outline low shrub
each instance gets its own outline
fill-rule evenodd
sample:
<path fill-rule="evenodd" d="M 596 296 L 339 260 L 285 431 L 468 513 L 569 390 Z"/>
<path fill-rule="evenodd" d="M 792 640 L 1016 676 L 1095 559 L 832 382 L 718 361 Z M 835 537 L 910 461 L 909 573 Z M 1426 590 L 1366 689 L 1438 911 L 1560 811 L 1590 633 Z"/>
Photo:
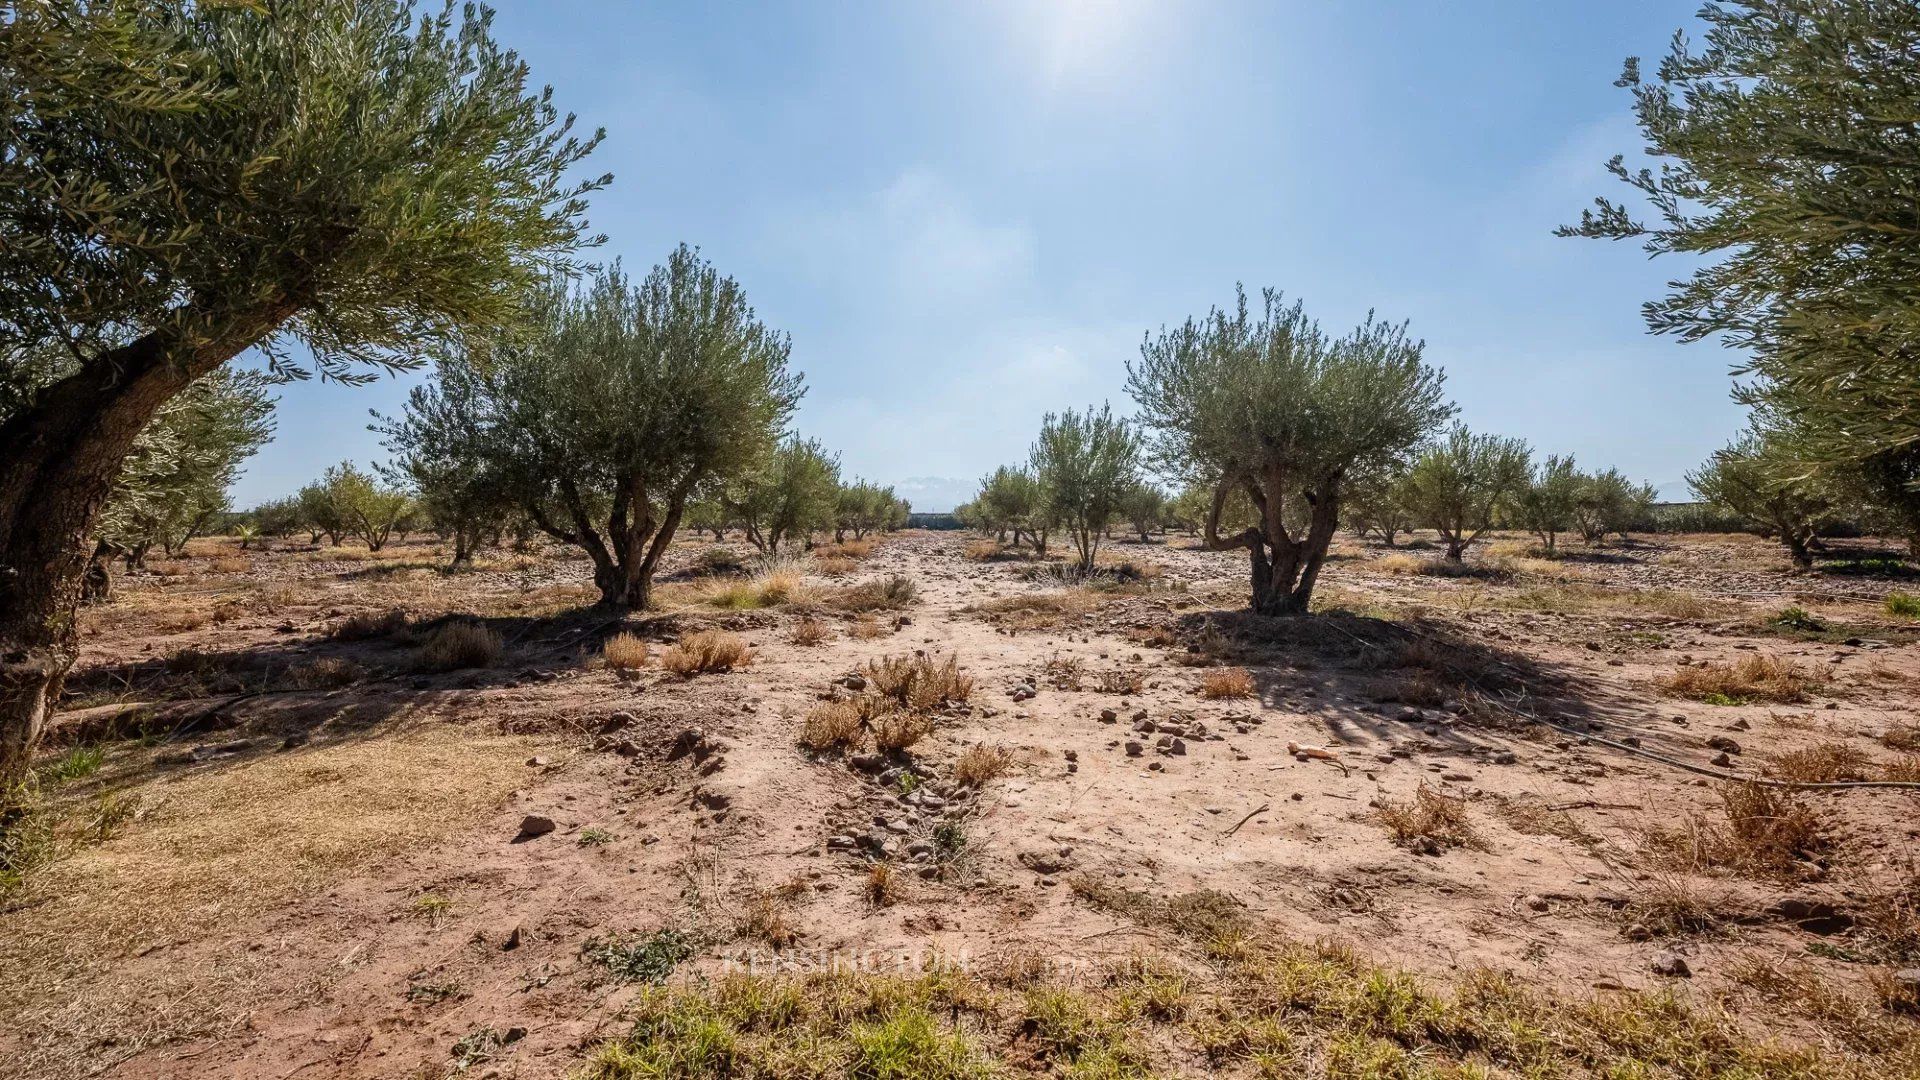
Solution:
<path fill-rule="evenodd" d="M 1374 810 L 1375 818 L 1388 829 L 1397 844 L 1417 849 L 1437 850 L 1441 848 L 1472 845 L 1478 840 L 1466 811 L 1464 800 L 1445 795 L 1422 782 L 1410 800 L 1380 799 Z"/>
<path fill-rule="evenodd" d="M 352 614 L 332 626 L 328 632 L 330 639 L 338 641 L 353 641 L 390 636 L 408 629 L 411 623 L 405 611 L 397 607 L 378 612 L 360 612 Z"/>
<path fill-rule="evenodd" d="M 809 711 L 803 721 L 798 742 L 805 748 L 817 751 L 850 750 L 858 746 L 864 737 L 866 716 L 859 704 L 854 701 L 835 701 L 821 704 Z"/>
<path fill-rule="evenodd" d="M 883 580 L 864 582 L 847 587 L 830 596 L 823 602 L 834 610 L 859 613 L 906 608 L 918 600 L 917 586 L 912 579 L 901 575 L 893 575 Z"/>
<path fill-rule="evenodd" d="M 1750 702 L 1795 703 L 1804 701 L 1816 678 L 1798 663 L 1754 653 L 1732 664 L 1708 663 L 1680 668 L 1662 683 L 1664 689 L 1684 697 L 1711 702 L 1740 704 Z"/>
<path fill-rule="evenodd" d="M 1202 677 L 1199 692 L 1201 696 L 1210 699 L 1237 699 L 1251 696 L 1256 688 L 1249 672 L 1242 668 L 1219 668 L 1207 671 Z"/>
<path fill-rule="evenodd" d="M 929 711 L 950 703 L 969 701 L 974 681 L 961 670 L 955 657 L 949 656 L 941 663 L 926 655 L 918 654 L 912 656 L 885 657 L 868 665 L 864 672 L 874 693 L 892 701 L 901 708 L 916 712 Z"/>
<path fill-rule="evenodd" d="M 872 717 L 869 724 L 875 746 L 881 751 L 891 753 L 905 750 L 916 744 L 932 732 L 932 719 L 924 715 L 897 710 L 891 710 Z"/>
<path fill-rule="evenodd" d="M 487 668 L 499 662 L 504 650 L 503 641 L 498 633 L 480 624 L 468 622 L 455 622 L 443 625 L 433 632 L 421 647 L 418 656 L 418 665 L 422 670 L 443 671 L 467 668 Z"/>
<path fill-rule="evenodd" d="M 336 657 L 323 657 L 289 667 L 288 674 L 289 681 L 296 687 L 302 689 L 332 689 L 347 686 L 357 681 L 365 675 L 365 669 L 350 660 Z"/>
<path fill-rule="evenodd" d="M 827 624 L 820 619 L 805 617 L 794 624 L 789 634 L 789 643 L 804 647 L 818 646 L 831 638 L 831 631 Z"/>
<path fill-rule="evenodd" d="M 1829 742 L 1811 747 L 1777 754 L 1766 763 L 1766 771 L 1769 776 L 1794 782 L 1819 783 L 1865 779 L 1872 761 L 1866 753 L 1844 744 Z"/>
<path fill-rule="evenodd" d="M 630 632 L 623 631 L 606 640 L 603 646 L 603 657 L 608 667 L 621 671 L 634 670 L 645 666 L 651 654 L 651 647 L 646 640 Z"/>
<path fill-rule="evenodd" d="M 953 767 L 953 779 L 956 784 L 976 788 L 1005 773 L 1013 761 L 1013 752 L 1006 747 L 996 744 L 977 743 L 966 748 L 958 757 Z"/>
<path fill-rule="evenodd" d="M 724 673 L 751 663 L 752 653 L 745 641 L 736 634 L 727 631 L 707 630 L 686 635 L 664 652 L 660 661 L 662 668 L 675 675 L 685 678 L 704 673 Z"/>
<path fill-rule="evenodd" d="M 1920 596 L 1898 591 L 1892 591 L 1887 594 L 1883 602 L 1884 609 L 1888 615 L 1907 618 L 1920 618 Z"/>

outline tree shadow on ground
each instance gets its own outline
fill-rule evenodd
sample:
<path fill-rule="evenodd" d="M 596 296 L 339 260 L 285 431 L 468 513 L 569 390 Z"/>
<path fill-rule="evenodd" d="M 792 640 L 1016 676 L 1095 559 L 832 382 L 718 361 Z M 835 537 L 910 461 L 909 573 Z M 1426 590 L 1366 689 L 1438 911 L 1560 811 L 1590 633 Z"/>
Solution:
<path fill-rule="evenodd" d="M 1474 755 L 1514 751 L 1530 744 L 1598 736 L 1681 757 L 1704 757 L 1698 740 L 1660 720 L 1646 705 L 1605 687 L 1579 670 L 1501 646 L 1463 623 L 1431 618 L 1391 621 L 1338 611 L 1305 616 L 1264 617 L 1245 611 L 1204 611 L 1185 614 L 1177 622 L 1177 636 L 1191 654 L 1247 668 L 1263 706 L 1313 717 L 1340 743 L 1368 748 L 1446 751 Z"/>

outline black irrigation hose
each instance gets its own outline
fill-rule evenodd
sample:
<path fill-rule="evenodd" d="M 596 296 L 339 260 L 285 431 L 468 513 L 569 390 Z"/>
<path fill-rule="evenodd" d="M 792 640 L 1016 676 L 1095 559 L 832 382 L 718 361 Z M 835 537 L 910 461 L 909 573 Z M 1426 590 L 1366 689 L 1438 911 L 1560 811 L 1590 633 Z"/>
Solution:
<path fill-rule="evenodd" d="M 1902 781 L 1864 781 L 1809 782 L 1793 781 L 1739 774 L 1696 765 L 1681 759 L 1587 732 L 1529 713 L 1522 713 L 1531 720 L 1568 734 L 1693 773 L 1725 781 L 1754 784 L 1759 786 L 1805 790 L 1831 790 L 1869 788 L 1920 790 L 1920 782 Z"/>

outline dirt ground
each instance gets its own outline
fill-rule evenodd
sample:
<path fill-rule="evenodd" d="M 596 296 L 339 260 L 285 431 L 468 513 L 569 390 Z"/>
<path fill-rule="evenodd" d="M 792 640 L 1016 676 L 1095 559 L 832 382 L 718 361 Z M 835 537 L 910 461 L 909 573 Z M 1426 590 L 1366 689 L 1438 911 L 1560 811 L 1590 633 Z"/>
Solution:
<path fill-rule="evenodd" d="M 1547 559 L 1516 535 L 1482 543 L 1467 574 L 1437 573 L 1432 548 L 1341 540 L 1310 619 L 1246 617 L 1244 558 L 1171 540 L 1109 543 L 1100 588 L 965 534 L 910 531 L 759 574 L 709 573 L 711 541 L 680 540 L 661 586 L 661 610 L 618 618 L 591 607 L 587 565 L 561 550 L 497 556 L 457 575 L 427 540 L 371 552 L 279 543 L 266 554 L 214 539 L 119 581 L 115 600 L 84 612 L 85 648 L 41 771 L 49 859 L 0 903 L 0 1075 L 13 1077 L 381 1077 L 622 1075 L 595 1055 L 629 1035 L 659 982 L 698 987 L 731 971 L 1007 969 L 1039 960 L 1054 978 L 1150 954 L 1182 967 L 1203 994 L 1221 950 L 1165 914 L 1202 897 L 1261 940 L 1341 943 L 1367 962 L 1447 985 L 1486 971 L 1573 1002 L 1645 992 L 1723 1017 L 1745 1037 L 1808 1049 L 1814 1065 L 1777 1075 L 1889 1075 L 1920 1064 L 1912 1010 L 1920 1004 L 1920 619 L 1899 613 L 1916 575 L 1873 541 L 1835 541 L 1819 572 L 1794 574 L 1776 544 L 1746 536 L 1641 537 Z M 802 747 L 808 713 L 873 690 L 870 663 L 917 656 L 957 662 L 972 690 L 921 707 L 931 730 L 898 753 Z M 1258 1057 L 1194 1051 L 1192 1012 L 1145 1043 L 1136 1075 L 1251 1075 Z M 752 661 L 727 672 L 673 675 L 664 654 L 709 629 L 743 637 Z M 501 651 L 477 667 L 432 659 L 442 627 L 469 622 L 493 631 Z M 638 667 L 609 664 L 603 643 L 625 632 L 648 644 Z M 1753 787 L 1734 780 L 1756 776 L 1809 783 L 1908 782 L 1916 786 Z M 1059 1053 L 999 1062 L 1015 1071 L 1074 1072 Z M 1301 1072 L 1339 1074 L 1323 1050 L 1301 1050 Z M 913 595 L 858 588 L 900 576 Z M 1716 1075 L 1711 1063 L 1645 1075 Z"/>

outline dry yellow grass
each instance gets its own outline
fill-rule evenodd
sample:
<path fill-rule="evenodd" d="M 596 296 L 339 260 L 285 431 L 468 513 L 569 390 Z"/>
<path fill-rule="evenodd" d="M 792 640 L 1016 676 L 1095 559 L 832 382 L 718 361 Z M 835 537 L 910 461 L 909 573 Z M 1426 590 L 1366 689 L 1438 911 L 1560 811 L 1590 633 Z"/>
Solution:
<path fill-rule="evenodd" d="M 123 959 L 145 948 L 225 927 L 337 884 L 382 859 L 467 828 L 525 780 L 524 758 L 537 743 L 522 737 L 491 735 L 470 726 L 411 723 L 368 737 L 262 756 L 204 772 L 151 772 L 147 751 L 114 755 L 92 783 L 65 788 L 56 812 L 89 815 L 100 790 L 109 787 L 140 806 L 106 843 L 81 847 L 34 878 L 0 934 L 0 1010 L 22 1035 L 19 1054 L 6 1064 L 16 1075 L 46 1077 L 93 1075 L 109 1043 L 115 1056 L 196 1035 L 224 1032 L 246 1015 L 251 984 L 273 962 L 251 954 L 224 952 L 194 963 L 126 966 Z"/>
<path fill-rule="evenodd" d="M 1809 747 L 1776 754 L 1766 762 L 1765 769 L 1769 776 L 1794 782 L 1819 783 L 1865 779 L 1870 771 L 1871 759 L 1865 752 L 1838 742 L 1828 742 Z"/>
<path fill-rule="evenodd" d="M 403 609 L 390 608 L 379 612 L 356 612 L 330 627 L 327 635 L 335 641 L 353 641 L 388 636 L 405 630 L 409 625 L 409 617 Z"/>
<path fill-rule="evenodd" d="M 794 624 L 789 633 L 789 642 L 797 646 L 808 647 L 818 646 L 831 638 L 831 629 L 824 621 L 811 617 L 804 617 Z"/>
<path fill-rule="evenodd" d="M 851 558 L 823 556 L 816 553 L 814 557 L 815 571 L 825 577 L 843 577 L 854 573 L 858 568 L 859 563 Z"/>
<path fill-rule="evenodd" d="M 932 719 L 924 715 L 897 710 L 890 710 L 873 717 L 869 723 L 875 747 L 884 752 L 897 752 L 910 748 L 932 732 Z"/>
<path fill-rule="evenodd" d="M 998 541 L 988 538 L 970 540 L 962 550 L 962 557 L 969 561 L 983 562 L 999 559 L 1005 554 L 1005 548 Z"/>
<path fill-rule="evenodd" d="M 715 581 L 697 593 L 697 601 L 708 606 L 729 610 L 752 610 L 779 607 L 809 599 L 811 595 L 800 570 L 790 565 L 781 565 L 763 571 L 747 579 L 723 579 Z"/>
<path fill-rule="evenodd" d="M 964 786 L 977 788 L 1005 773 L 1013 761 L 1012 751 L 1004 746 L 996 744 L 976 743 L 966 748 L 956 759 L 953 770 L 954 782 Z"/>
<path fill-rule="evenodd" d="M 430 635 L 420 649 L 417 664 L 422 670 L 439 671 L 491 667 L 500 661 L 504 647 L 500 634 L 487 627 L 471 622 L 454 622 L 441 626 Z"/>
<path fill-rule="evenodd" d="M 1715 816 L 1695 815 L 1674 830 L 1655 826 L 1644 831 L 1642 849 L 1651 861 L 1666 868 L 1692 871 L 1724 869 L 1762 877 L 1789 880 L 1802 876 L 1827 846 L 1824 829 L 1813 807 L 1788 790 L 1747 783 L 1733 783 L 1721 788 L 1722 812 Z"/>
<path fill-rule="evenodd" d="M 798 740 L 803 747 L 817 751 L 853 749 L 859 745 L 865 734 L 866 714 L 857 701 L 835 701 L 820 704 L 809 711 L 803 721 Z"/>
<path fill-rule="evenodd" d="M 873 614 L 862 614 L 851 623 L 848 629 L 849 635 L 858 640 L 873 640 L 889 635 L 890 629 Z"/>
<path fill-rule="evenodd" d="M 289 667 L 287 674 L 288 680 L 296 687 L 304 689 L 331 689 L 347 686 L 365 676 L 365 669 L 350 660 L 334 657 L 322 657 Z"/>
<path fill-rule="evenodd" d="M 751 649 L 739 635 L 726 631 L 708 630 L 687 634 L 664 652 L 660 661 L 662 668 L 673 674 L 684 678 L 703 673 L 723 673 L 750 664 L 752 657 Z"/>
<path fill-rule="evenodd" d="M 1816 681 L 1815 677 L 1798 663 L 1761 654 L 1751 654 L 1732 664 L 1707 663 L 1679 668 L 1661 684 L 1670 693 L 1698 700 L 1725 703 L 1763 702 L 1794 703 L 1806 700 L 1809 690 Z"/>
<path fill-rule="evenodd" d="M 956 657 L 949 655 L 941 662 L 923 654 L 884 657 L 867 665 L 864 672 L 874 693 L 891 700 L 900 707 L 915 712 L 930 711 L 946 704 L 968 701 L 974 682 L 959 666 Z"/>
<path fill-rule="evenodd" d="M 814 559 L 843 559 L 857 562 L 870 556 L 878 545 L 878 541 L 872 538 L 859 538 L 815 546 L 812 552 Z"/>
<path fill-rule="evenodd" d="M 904 890 L 900 876 L 888 862 L 875 862 L 870 866 L 864 889 L 867 900 L 874 907 L 890 906 L 900 898 Z"/>
<path fill-rule="evenodd" d="M 1203 674 L 1199 689 L 1201 696 L 1210 699 L 1237 699 L 1251 696 L 1256 688 L 1249 672 L 1242 668 L 1219 668 L 1210 670 Z"/>
<path fill-rule="evenodd" d="M 1422 782 L 1411 800 L 1380 799 L 1374 810 L 1375 818 L 1388 829 L 1396 842 L 1405 846 L 1439 848 L 1477 844 L 1477 836 L 1467 814 L 1464 801 L 1441 793 Z"/>
<path fill-rule="evenodd" d="M 633 633 L 623 631 L 606 640 L 603 646 L 603 659 L 610 668 L 623 671 L 638 669 L 645 666 L 651 654 L 651 648 L 648 642 Z"/>

